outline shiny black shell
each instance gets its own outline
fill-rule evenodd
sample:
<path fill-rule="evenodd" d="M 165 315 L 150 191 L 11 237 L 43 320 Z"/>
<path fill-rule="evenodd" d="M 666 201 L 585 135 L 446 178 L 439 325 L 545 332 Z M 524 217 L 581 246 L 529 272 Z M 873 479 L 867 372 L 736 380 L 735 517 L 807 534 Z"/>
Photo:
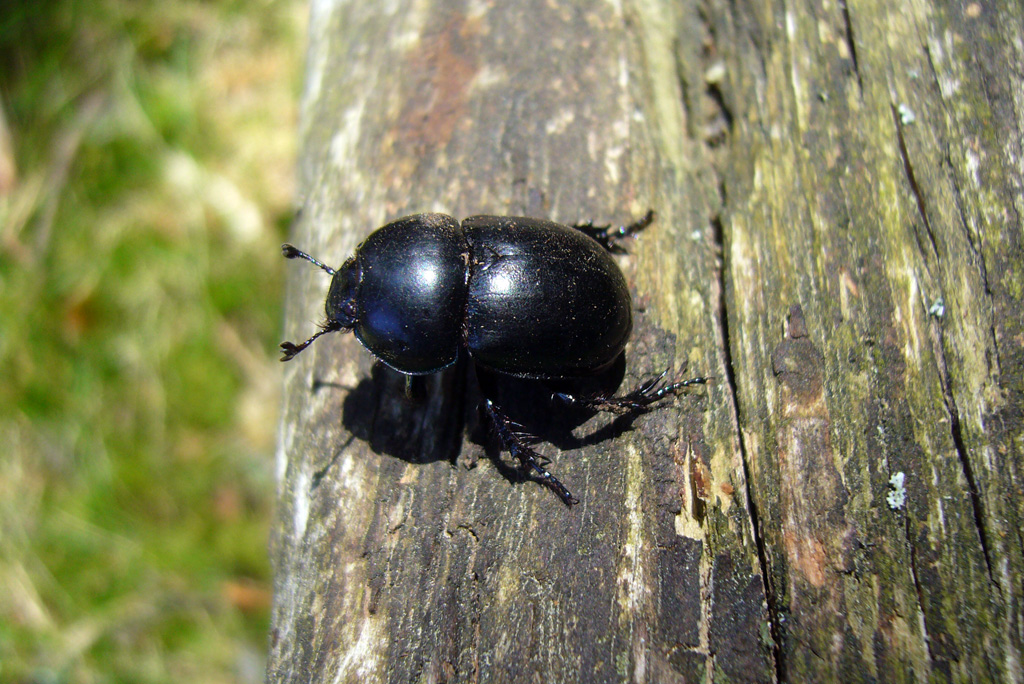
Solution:
<path fill-rule="evenodd" d="M 529 378 L 565 378 L 593 374 L 610 365 L 623 350 L 631 330 L 631 301 L 625 279 L 606 248 L 580 230 L 545 220 L 516 217 L 474 216 L 460 223 L 450 216 L 432 213 L 404 217 L 373 232 L 335 275 L 327 300 L 328 321 L 352 330 L 367 349 L 386 364 L 405 374 L 431 374 L 455 363 L 461 348 L 479 365 L 507 375 Z"/>
<path fill-rule="evenodd" d="M 573 377 L 591 374 L 610 364 L 622 352 L 631 331 L 631 300 L 625 279 L 609 253 L 600 244 L 579 230 L 544 220 L 514 217 L 476 216 L 462 221 L 462 228 L 470 245 L 471 259 L 466 318 L 467 346 L 473 359 L 485 367 L 514 376 L 537 378 Z"/>

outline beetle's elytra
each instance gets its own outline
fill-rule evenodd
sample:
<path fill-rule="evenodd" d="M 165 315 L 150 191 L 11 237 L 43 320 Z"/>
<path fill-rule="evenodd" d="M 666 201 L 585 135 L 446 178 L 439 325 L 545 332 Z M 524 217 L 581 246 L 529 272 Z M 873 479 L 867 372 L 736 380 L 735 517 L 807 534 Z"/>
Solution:
<path fill-rule="evenodd" d="M 616 241 L 645 229 L 654 219 L 652 211 L 635 223 L 617 228 L 580 224 L 571 227 L 537 218 L 477 216 L 460 221 L 439 213 L 417 214 L 393 221 L 373 232 L 337 271 L 290 245 L 282 246 L 286 258 L 304 258 L 333 276 L 326 302 L 327 321 L 316 334 L 301 344 L 282 342 L 283 362 L 291 359 L 324 333 L 350 330 L 373 355 L 390 367 L 409 376 L 435 373 L 453 364 L 462 352 L 483 369 L 523 378 L 550 380 L 589 376 L 603 371 L 621 355 L 632 329 L 632 306 L 625 279 L 609 253 L 617 248 Z M 559 392 L 559 398 L 597 410 L 631 414 L 648 410 L 656 401 L 709 379 L 702 377 L 666 383 L 666 373 L 623 396 L 577 397 Z M 578 501 L 541 463 L 544 458 L 530 447 L 519 429 L 482 387 L 485 407 L 502 442 L 526 471 L 532 470 L 570 506 Z"/>

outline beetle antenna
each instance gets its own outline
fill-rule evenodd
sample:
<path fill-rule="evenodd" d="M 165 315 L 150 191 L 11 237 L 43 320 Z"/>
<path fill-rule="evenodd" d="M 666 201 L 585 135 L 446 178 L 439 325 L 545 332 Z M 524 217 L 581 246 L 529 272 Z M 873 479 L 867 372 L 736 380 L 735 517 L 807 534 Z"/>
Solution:
<path fill-rule="evenodd" d="M 328 333 L 340 330 L 340 326 L 334 325 L 325 325 L 315 334 L 305 341 L 297 345 L 291 342 L 287 341 L 281 343 L 280 347 L 283 353 L 281 360 L 282 362 L 289 361 L 306 348 L 319 337 Z"/>
<path fill-rule="evenodd" d="M 285 257 L 289 259 L 301 258 L 306 260 L 319 267 L 332 276 L 336 274 L 336 270 L 326 265 L 313 257 L 290 244 L 287 243 L 282 245 L 282 252 Z M 305 344 L 299 347 L 304 348 Z"/>

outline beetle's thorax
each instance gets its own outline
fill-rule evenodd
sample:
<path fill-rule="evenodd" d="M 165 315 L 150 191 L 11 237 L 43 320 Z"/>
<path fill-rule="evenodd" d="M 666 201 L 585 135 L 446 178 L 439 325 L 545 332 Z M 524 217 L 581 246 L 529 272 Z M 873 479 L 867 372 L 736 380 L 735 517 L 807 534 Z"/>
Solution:
<path fill-rule="evenodd" d="M 344 288 L 355 300 L 353 332 L 363 345 L 384 363 L 406 374 L 434 373 L 454 363 L 463 339 L 461 333 L 466 301 L 466 257 L 468 247 L 458 221 L 444 214 L 419 214 L 394 221 L 375 231 L 357 249 L 348 279 L 359 283 Z M 339 292 L 339 299 L 348 299 Z"/>

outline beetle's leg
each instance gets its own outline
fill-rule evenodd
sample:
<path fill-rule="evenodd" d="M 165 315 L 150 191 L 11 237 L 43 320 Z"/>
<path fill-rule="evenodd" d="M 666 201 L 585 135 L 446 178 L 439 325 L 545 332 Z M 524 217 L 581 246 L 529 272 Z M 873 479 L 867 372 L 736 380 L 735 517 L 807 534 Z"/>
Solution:
<path fill-rule="evenodd" d="M 622 396 L 597 395 L 586 397 L 579 397 L 558 391 L 554 396 L 568 404 L 580 406 L 593 410 L 622 414 L 637 414 L 651 409 L 655 403 L 669 396 L 677 395 L 690 386 L 707 384 L 714 378 L 701 376 L 672 382 L 666 382 L 667 368 L 662 374 L 644 382 L 634 390 Z"/>
<path fill-rule="evenodd" d="M 407 400 L 416 404 L 421 404 L 426 400 L 427 392 L 424 376 L 420 375 L 404 375 L 404 393 Z"/>
<path fill-rule="evenodd" d="M 595 226 L 592 221 L 576 224 L 571 227 L 586 234 L 597 241 L 607 250 L 614 253 L 622 253 L 626 251 L 618 244 L 618 240 L 635 235 L 650 225 L 656 216 L 654 210 L 649 210 L 642 218 L 630 224 L 613 228 L 611 225 Z"/>
<path fill-rule="evenodd" d="M 513 421 L 489 399 L 485 399 L 484 403 L 488 414 L 503 445 L 511 454 L 519 460 L 522 469 L 527 472 L 531 470 L 537 474 L 541 482 L 553 490 L 563 501 L 569 507 L 579 502 L 561 482 L 544 467 L 549 460 L 528 446 L 531 437 L 523 433 L 518 424 Z"/>

